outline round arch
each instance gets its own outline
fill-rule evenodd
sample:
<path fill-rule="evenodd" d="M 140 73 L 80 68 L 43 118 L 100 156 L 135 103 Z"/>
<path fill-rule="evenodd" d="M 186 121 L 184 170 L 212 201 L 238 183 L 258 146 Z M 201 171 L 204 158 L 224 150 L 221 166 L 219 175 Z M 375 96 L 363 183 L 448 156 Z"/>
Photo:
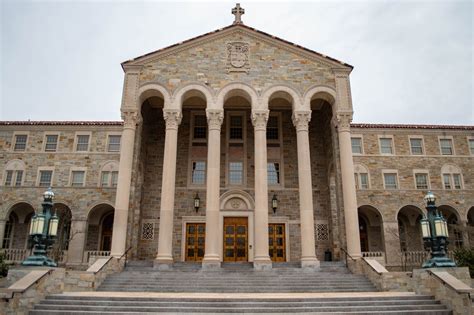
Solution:
<path fill-rule="evenodd" d="M 244 95 L 240 95 L 247 99 L 251 103 L 252 109 L 261 109 L 261 104 L 260 106 L 259 101 L 258 95 L 254 88 L 247 84 L 242 82 L 233 82 L 235 83 L 230 83 L 223 87 L 218 93 L 216 99 L 215 108 L 223 110 L 223 106 L 229 95 L 233 91 L 242 91 Z"/>
<path fill-rule="evenodd" d="M 173 101 L 169 108 L 181 110 L 182 109 L 182 105 L 184 101 L 183 97 L 188 93 L 193 91 L 193 90 L 198 92 L 205 97 L 206 103 L 206 108 L 212 108 L 213 106 L 214 97 L 213 93 L 208 86 L 201 83 L 190 83 L 192 84 L 187 84 L 178 88 L 175 92 L 172 97 Z"/>
<path fill-rule="evenodd" d="M 110 211 L 115 211 L 114 204 L 109 201 L 100 201 L 95 203 L 91 206 L 87 212 L 86 216 L 88 223 L 91 219 L 93 223 L 98 222 L 103 214 Z"/>
<path fill-rule="evenodd" d="M 311 110 L 311 101 L 316 98 L 320 98 L 326 100 L 331 106 L 334 114 L 336 111 L 336 105 L 335 107 L 337 97 L 336 96 L 336 92 L 333 88 L 326 86 L 321 85 L 317 85 L 309 88 L 304 94 L 303 98 L 303 102 L 302 109 L 305 110 Z"/>
<path fill-rule="evenodd" d="M 273 96 L 278 93 L 281 92 L 288 95 L 290 99 L 283 97 L 291 103 L 293 111 L 298 110 L 302 110 L 301 105 L 301 97 L 299 93 L 294 89 L 288 85 L 274 85 L 265 90 L 262 95 L 262 100 L 261 105 L 263 109 L 268 109 L 268 105 Z"/>
<path fill-rule="evenodd" d="M 36 212 L 35 211 L 35 209 L 31 203 L 27 201 L 21 200 L 22 201 L 17 201 L 13 202 L 6 207 L 4 213 L 2 220 L 8 220 L 10 213 L 15 212 L 17 215 L 20 221 L 25 219 L 28 214 Z M 19 211 L 20 213 L 17 212 Z"/>
<path fill-rule="evenodd" d="M 456 209 L 455 207 L 449 204 L 442 204 L 438 206 L 439 212 L 440 210 L 446 220 L 448 220 L 448 225 L 450 219 L 452 223 L 455 219 L 458 225 L 461 222 L 461 218 L 460 214 Z"/>
<path fill-rule="evenodd" d="M 253 210 L 255 205 L 254 200 L 250 194 L 244 191 L 240 190 L 231 190 L 224 193 L 220 196 L 220 209 L 225 209 L 229 207 L 229 202 L 231 208 L 239 209 L 241 206 L 240 204 L 232 205 L 232 200 L 236 200 L 243 201 L 245 209 L 248 210 Z"/>
<path fill-rule="evenodd" d="M 154 97 L 158 97 L 163 99 L 164 101 L 164 106 L 166 109 L 169 105 L 170 107 L 171 99 L 170 94 L 168 90 L 163 86 L 161 84 L 155 83 L 148 83 L 141 86 L 138 91 L 137 105 L 137 109 L 141 110 L 141 107 L 143 103 L 147 98 Z"/>
<path fill-rule="evenodd" d="M 374 206 L 369 204 L 361 204 L 363 205 L 359 205 L 357 209 L 359 213 L 360 213 L 364 214 L 369 221 L 370 226 L 371 225 L 376 225 L 376 223 L 379 223 L 381 227 L 384 221 L 385 222 L 383 214 Z M 375 222 L 378 221 L 380 222 Z"/>
<path fill-rule="evenodd" d="M 413 205 L 407 205 L 403 206 L 396 212 L 394 220 L 398 220 L 399 215 L 402 214 L 406 215 L 409 214 L 414 211 L 414 212 L 420 214 L 418 215 L 424 216 L 426 215 L 426 211 L 422 209 L 417 206 Z"/>

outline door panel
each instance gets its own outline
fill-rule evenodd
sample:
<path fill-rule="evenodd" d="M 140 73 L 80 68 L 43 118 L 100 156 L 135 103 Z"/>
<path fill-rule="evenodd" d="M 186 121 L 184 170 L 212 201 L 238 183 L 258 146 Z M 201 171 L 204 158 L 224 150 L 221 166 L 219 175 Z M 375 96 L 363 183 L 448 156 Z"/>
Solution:
<path fill-rule="evenodd" d="M 268 228 L 269 240 L 269 255 L 272 261 L 278 262 L 282 262 L 286 261 L 286 241 L 285 228 L 285 224 L 269 224 Z"/>
<path fill-rule="evenodd" d="M 186 237 L 185 260 L 187 261 L 202 261 L 204 256 L 205 242 L 205 223 L 186 223 Z"/>
<path fill-rule="evenodd" d="M 236 262 L 237 261 L 248 261 L 248 222 L 247 218 L 241 218 L 226 217 L 224 220 L 224 261 Z"/>

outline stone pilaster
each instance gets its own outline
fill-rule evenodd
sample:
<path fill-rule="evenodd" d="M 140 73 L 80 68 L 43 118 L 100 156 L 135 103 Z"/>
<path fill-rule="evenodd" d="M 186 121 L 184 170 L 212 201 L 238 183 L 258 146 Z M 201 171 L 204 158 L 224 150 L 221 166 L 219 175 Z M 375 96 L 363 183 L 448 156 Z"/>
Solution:
<path fill-rule="evenodd" d="M 2 247 L 4 238 L 5 231 L 6 225 L 6 220 L 0 220 L 0 248 Z"/>
<path fill-rule="evenodd" d="M 207 169 L 206 214 L 206 225 L 205 248 L 205 255 L 203 259 L 202 265 L 204 269 L 220 268 L 219 241 L 221 232 L 219 229 L 219 214 L 220 208 L 219 204 L 220 188 L 220 143 L 221 127 L 223 120 L 223 110 L 208 110 L 206 111 L 208 123 L 208 148 Z"/>
<path fill-rule="evenodd" d="M 356 191 L 354 175 L 354 168 L 352 156 L 352 151 L 350 129 L 350 123 L 352 119 L 352 111 L 341 111 L 336 113 L 334 123 L 336 124 L 338 132 L 341 166 L 341 171 L 345 222 L 347 246 L 348 253 L 354 258 L 361 258 L 361 253 L 358 216 L 357 208 Z"/>
<path fill-rule="evenodd" d="M 125 253 L 127 231 L 127 227 L 129 204 L 131 181 L 133 155 L 133 151 L 135 140 L 135 133 L 137 124 L 140 122 L 140 117 L 138 111 L 122 111 L 122 119 L 125 121 L 121 138 L 120 157 L 118 180 L 116 194 L 116 195 L 113 230 L 111 256 L 119 257 Z"/>
<path fill-rule="evenodd" d="M 256 110 L 252 112 L 252 121 L 254 128 L 255 156 L 255 211 L 254 215 L 255 223 L 255 245 L 254 268 L 258 270 L 262 270 L 271 269 L 272 263 L 269 254 L 268 231 L 268 196 L 267 161 L 266 127 L 269 115 L 269 110 Z"/>
<path fill-rule="evenodd" d="M 159 268 L 166 268 L 173 263 L 172 249 L 173 224 L 175 189 L 176 166 L 177 152 L 177 142 L 178 128 L 182 118 L 181 112 L 177 110 L 170 110 L 164 109 L 163 114 L 166 125 L 162 182 L 160 212 L 159 234 L 158 245 L 158 253 L 154 264 Z"/>
<path fill-rule="evenodd" d="M 301 236 L 301 247 L 302 251 L 301 258 L 301 265 L 305 268 L 319 268 L 319 263 L 315 254 L 315 242 L 312 188 L 310 151 L 309 142 L 309 123 L 311 119 L 311 111 L 295 111 L 292 118 L 294 126 L 296 127 L 297 137 L 298 169 L 299 192 L 300 214 Z"/>
<path fill-rule="evenodd" d="M 67 259 L 67 265 L 78 265 L 82 263 L 83 259 L 84 249 L 86 237 L 87 225 L 87 220 L 83 219 L 81 220 L 72 220 L 71 223 L 70 236 L 71 238 L 69 242 L 68 252 Z"/>
<path fill-rule="evenodd" d="M 402 254 L 400 246 L 399 230 L 398 221 L 387 221 L 383 223 L 383 235 L 385 254 L 386 266 L 394 265 L 398 265 L 399 266 L 402 262 Z"/>

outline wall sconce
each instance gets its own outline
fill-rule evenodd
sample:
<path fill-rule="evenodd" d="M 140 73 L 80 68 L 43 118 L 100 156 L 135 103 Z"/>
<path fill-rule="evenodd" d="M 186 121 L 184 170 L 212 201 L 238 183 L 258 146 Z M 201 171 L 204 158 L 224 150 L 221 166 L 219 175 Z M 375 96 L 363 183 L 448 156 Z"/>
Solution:
<path fill-rule="evenodd" d="M 194 206 L 196 213 L 197 213 L 200 207 L 200 199 L 198 195 L 198 194 L 197 192 L 194 198 Z"/>
<path fill-rule="evenodd" d="M 278 200 L 276 196 L 276 194 L 274 194 L 271 201 L 272 201 L 272 208 L 274 213 L 276 213 L 276 210 L 278 206 Z"/>

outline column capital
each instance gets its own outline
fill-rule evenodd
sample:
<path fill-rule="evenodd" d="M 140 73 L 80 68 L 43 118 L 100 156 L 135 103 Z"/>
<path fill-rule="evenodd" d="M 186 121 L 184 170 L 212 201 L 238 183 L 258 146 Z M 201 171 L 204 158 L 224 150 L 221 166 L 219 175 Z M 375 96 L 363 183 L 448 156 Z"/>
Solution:
<path fill-rule="evenodd" d="M 217 109 L 208 109 L 207 108 L 206 113 L 208 124 L 209 131 L 210 130 L 218 130 L 220 131 L 222 123 L 223 123 L 224 115 L 223 110 Z"/>
<path fill-rule="evenodd" d="M 180 125 L 182 119 L 182 115 L 181 111 L 177 110 L 167 109 L 163 109 L 163 116 L 166 123 L 166 130 L 170 129 L 177 130 L 179 125 Z"/>
<path fill-rule="evenodd" d="M 339 132 L 346 131 L 350 131 L 350 124 L 352 120 L 353 112 L 351 111 L 339 111 L 341 112 L 336 112 L 336 114 L 333 119 L 333 123 L 337 128 Z"/>
<path fill-rule="evenodd" d="M 138 112 L 130 110 L 131 111 L 122 111 L 121 116 L 124 121 L 124 128 L 133 129 L 135 129 L 137 125 L 141 122 L 141 118 Z"/>
<path fill-rule="evenodd" d="M 253 110 L 251 115 L 252 123 L 256 131 L 257 130 L 266 130 L 267 123 L 269 116 L 269 110 Z"/>
<path fill-rule="evenodd" d="M 311 111 L 294 111 L 292 117 L 293 123 L 296 128 L 297 131 L 308 131 L 309 125 L 309 123 L 311 119 Z"/>

